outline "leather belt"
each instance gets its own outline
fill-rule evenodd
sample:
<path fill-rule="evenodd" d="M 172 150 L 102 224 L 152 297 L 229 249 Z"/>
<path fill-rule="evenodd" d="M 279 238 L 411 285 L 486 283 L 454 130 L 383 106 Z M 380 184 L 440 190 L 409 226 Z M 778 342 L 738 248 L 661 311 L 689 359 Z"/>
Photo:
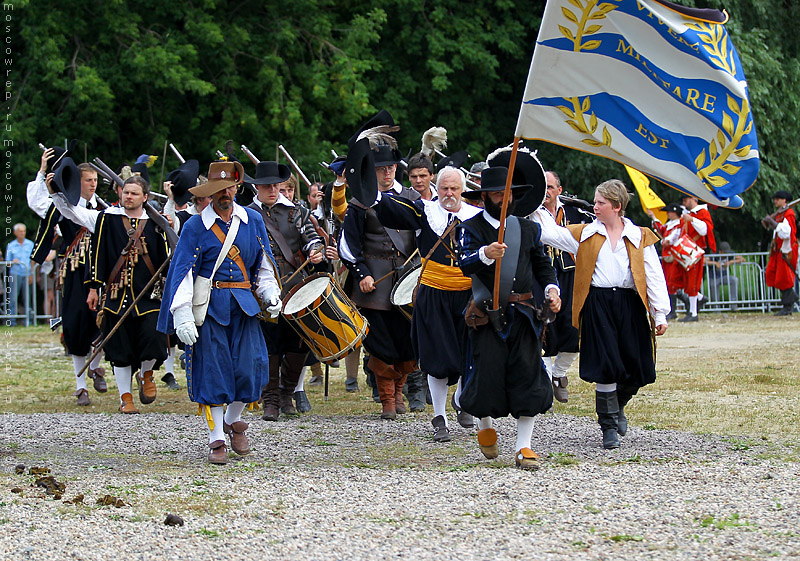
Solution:
<path fill-rule="evenodd" d="M 525 293 L 520 293 L 522 294 L 512 292 L 509 296 L 508 301 L 510 303 L 519 302 L 532 299 L 533 296 L 531 292 Z"/>
<path fill-rule="evenodd" d="M 250 289 L 252 284 L 248 281 L 238 281 L 234 282 L 218 281 L 212 281 L 212 287 L 221 289 L 224 288 L 232 289 L 233 288 L 243 288 Z"/>

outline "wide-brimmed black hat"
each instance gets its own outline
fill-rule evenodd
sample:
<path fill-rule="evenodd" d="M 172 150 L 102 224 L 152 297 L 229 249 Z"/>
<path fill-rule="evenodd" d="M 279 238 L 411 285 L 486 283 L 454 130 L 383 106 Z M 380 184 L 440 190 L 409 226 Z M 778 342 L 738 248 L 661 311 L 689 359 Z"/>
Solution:
<path fill-rule="evenodd" d="M 199 162 L 196 160 L 187 160 L 178 168 L 169 172 L 167 175 L 166 180 L 173 183 L 171 188 L 176 206 L 183 206 L 191 199 L 192 194 L 189 190 L 197 185 L 197 181 L 199 174 Z"/>
<path fill-rule="evenodd" d="M 509 169 L 501 166 L 491 166 L 483 171 L 481 177 L 481 188 L 463 192 L 462 197 L 470 199 L 476 200 L 481 198 L 481 193 L 504 191 Z M 512 180 L 511 189 L 515 200 L 519 201 L 521 197 L 534 187 L 529 184 L 515 185 Z"/>
<path fill-rule="evenodd" d="M 81 196 L 81 173 L 74 161 L 69 157 L 64 157 L 57 167 L 51 185 L 54 191 L 63 193 L 69 202 L 74 206 L 78 204 Z"/>
<path fill-rule="evenodd" d="M 254 185 L 271 185 L 281 183 L 287 181 L 291 175 L 291 170 L 289 166 L 273 161 L 262 161 L 257 164 L 254 178 L 246 177 L 245 181 Z"/>
<path fill-rule="evenodd" d="M 682 215 L 684 208 L 683 206 L 677 203 L 669 203 L 661 209 L 665 212 L 673 212 L 679 215 Z"/>
<path fill-rule="evenodd" d="M 391 126 L 395 125 L 394 119 L 386 109 L 380 111 L 364 123 L 348 141 L 348 146 L 351 147 L 358 141 L 358 136 L 363 132 L 368 129 L 380 126 Z"/>
<path fill-rule="evenodd" d="M 369 140 L 364 138 L 350 147 L 345 168 L 345 176 L 352 195 L 362 204 L 367 207 L 371 206 L 377 197 L 378 185 L 375 169 L 374 152 L 370 147 Z"/>
<path fill-rule="evenodd" d="M 51 147 L 53 154 L 47 161 L 47 167 L 45 173 L 45 175 L 54 171 L 61 163 L 66 155 L 76 152 L 77 142 L 76 138 L 69 141 L 67 148 L 56 146 Z"/>
<path fill-rule="evenodd" d="M 448 166 L 456 168 L 461 168 L 469 157 L 468 151 L 460 151 L 443 158 L 436 164 L 436 168 L 437 172 Z"/>
<path fill-rule="evenodd" d="M 511 184 L 526 185 L 531 185 L 532 189 L 525 195 L 524 199 L 517 199 L 514 214 L 518 216 L 527 216 L 536 210 L 543 202 L 546 195 L 546 181 L 545 170 L 535 153 L 524 147 L 518 150 Z M 510 146 L 495 151 L 486 158 L 490 167 L 509 167 L 512 150 Z M 483 181 L 486 171 L 481 176 Z"/>
<path fill-rule="evenodd" d="M 788 201 L 792 199 L 791 195 L 788 191 L 784 190 L 779 190 L 774 193 L 773 198 L 774 199 L 784 199 Z"/>
<path fill-rule="evenodd" d="M 387 144 L 382 144 L 373 150 L 374 167 L 388 166 L 399 163 L 402 157 L 399 151 L 395 148 L 393 148 Z"/>

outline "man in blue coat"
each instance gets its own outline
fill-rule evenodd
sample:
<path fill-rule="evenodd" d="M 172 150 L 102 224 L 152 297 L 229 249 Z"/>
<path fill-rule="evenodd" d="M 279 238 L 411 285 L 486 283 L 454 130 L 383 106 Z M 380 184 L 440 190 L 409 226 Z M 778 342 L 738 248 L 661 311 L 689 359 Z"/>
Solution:
<path fill-rule="evenodd" d="M 209 432 L 209 463 L 222 464 L 227 462 L 226 433 L 230 435 L 231 446 L 236 453 L 243 455 L 251 451 L 245 432 L 248 426 L 240 417 L 247 404 L 258 401 L 262 388 L 268 381 L 268 352 L 256 316 L 262 308 L 275 318 L 281 309 L 279 285 L 275 275 L 274 262 L 265 226 L 259 213 L 236 204 L 234 198 L 237 186 L 242 183 L 244 172 L 240 162 L 215 162 L 210 164 L 207 183 L 190 189 L 196 197 L 211 197 L 212 203 L 199 214 L 190 218 L 182 228 L 180 238 L 175 250 L 164 290 L 158 324 L 159 332 L 174 333 L 186 346 L 187 386 L 190 398 L 204 410 Z M 197 277 L 211 278 L 212 285 L 206 316 L 195 318 L 193 311 L 193 298 L 197 299 L 195 284 Z M 234 243 L 214 273 L 214 269 L 228 234 L 235 230 Z"/>

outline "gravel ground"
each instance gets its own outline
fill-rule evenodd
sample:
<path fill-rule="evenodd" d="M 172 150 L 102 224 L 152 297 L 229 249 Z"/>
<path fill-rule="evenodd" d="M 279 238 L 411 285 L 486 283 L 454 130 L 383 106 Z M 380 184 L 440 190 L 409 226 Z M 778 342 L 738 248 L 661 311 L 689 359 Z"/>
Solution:
<path fill-rule="evenodd" d="M 252 454 L 241 459 L 232 453 L 227 466 L 207 466 L 204 427 L 199 417 L 182 415 L 0 414 L 0 558 L 5 559 L 281 559 L 593 559 L 745 559 L 800 558 L 800 467 L 796 449 L 779 444 L 632 427 L 618 451 L 603 451 L 595 421 L 556 414 L 537 418 L 533 448 L 546 458 L 542 470 L 527 473 L 513 468 L 514 423 L 511 419 L 498 421 L 501 455 L 496 461 L 485 461 L 475 442 L 474 429 L 455 428 L 453 442 L 438 445 L 431 440 L 429 414 L 408 415 L 398 422 L 381 421 L 375 416 L 322 417 L 313 415 L 270 424 L 251 417 Z M 66 487 L 59 501 L 35 486 L 29 467 L 46 467 Z M 124 507 L 98 506 L 96 501 L 107 494 L 124 501 Z M 173 527 L 163 524 L 168 512 L 181 516 L 186 524 Z M 17 464 L 25 464 L 25 474 L 15 474 Z M 67 503 L 82 494 L 83 504 Z"/>

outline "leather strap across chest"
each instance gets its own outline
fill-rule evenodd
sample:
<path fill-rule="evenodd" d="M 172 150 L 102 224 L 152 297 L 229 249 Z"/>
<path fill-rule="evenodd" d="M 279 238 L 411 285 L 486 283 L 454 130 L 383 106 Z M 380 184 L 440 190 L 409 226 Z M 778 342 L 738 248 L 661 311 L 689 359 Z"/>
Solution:
<path fill-rule="evenodd" d="M 247 283 L 247 287 L 249 287 L 249 277 L 238 247 L 234 243 L 228 252 L 227 257 L 236 263 L 242 273 L 244 281 L 241 283 Z M 218 223 L 215 222 L 211 228 L 212 231 L 224 246 L 226 235 L 222 230 Z M 239 286 L 230 286 L 229 288 L 239 288 Z"/>

